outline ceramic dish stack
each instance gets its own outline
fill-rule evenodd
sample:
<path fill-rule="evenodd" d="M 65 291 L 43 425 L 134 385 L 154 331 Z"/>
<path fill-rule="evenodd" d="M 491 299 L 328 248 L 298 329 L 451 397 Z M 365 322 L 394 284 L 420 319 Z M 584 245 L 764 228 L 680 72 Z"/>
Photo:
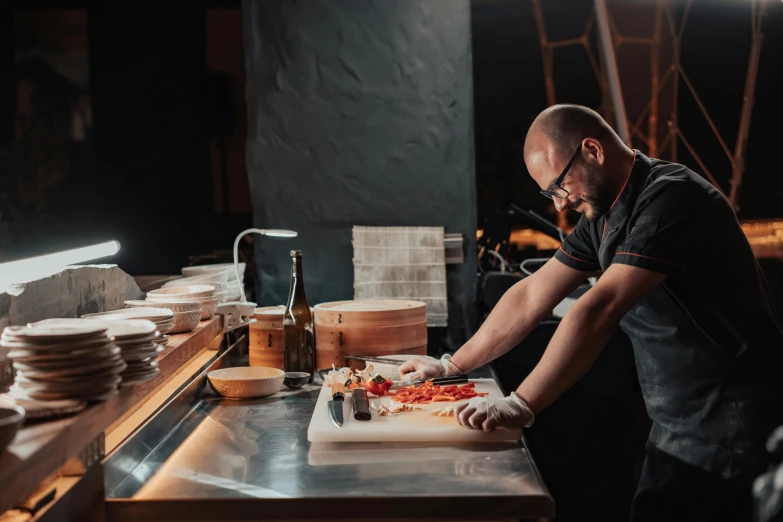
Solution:
<path fill-rule="evenodd" d="M 120 373 L 126 369 L 126 364 L 120 356 L 120 348 L 114 344 L 108 334 L 108 328 L 104 325 L 80 321 L 76 319 L 53 319 L 25 326 L 6 327 L 0 337 L 0 345 L 9 351 L 8 356 L 13 362 L 16 375 L 11 391 L 13 396 L 23 400 L 56 401 L 72 399 L 87 402 L 101 401 L 117 394 L 117 388 L 121 381 Z"/>
<path fill-rule="evenodd" d="M 139 319 L 102 321 L 98 319 L 88 320 L 105 324 L 108 328 L 108 335 L 114 339 L 114 343 L 121 349 L 120 355 L 128 367 L 120 374 L 122 378 L 121 386 L 128 386 L 149 380 L 157 376 L 159 371 L 156 359 L 163 348 L 155 341 L 158 334 L 155 323 L 148 320 Z"/>
<path fill-rule="evenodd" d="M 219 303 L 219 298 L 215 296 L 215 287 L 211 285 L 188 285 L 186 286 L 175 286 L 153 290 L 147 293 L 146 300 L 150 302 L 158 303 L 164 305 L 182 302 L 198 303 L 201 308 L 201 314 L 200 319 L 205 320 L 213 317 Z"/>
<path fill-rule="evenodd" d="M 165 345 L 168 341 L 168 333 L 172 333 L 175 328 L 177 319 L 175 313 L 170 309 L 161 307 L 145 306 L 141 307 L 128 308 L 105 312 L 84 315 L 82 318 L 87 319 L 98 319 L 110 321 L 121 320 L 146 320 L 155 323 L 157 331 L 155 340 L 160 345 Z M 142 301 L 133 301 L 143 303 L 148 306 L 149 303 Z"/>
<path fill-rule="evenodd" d="M 187 277 L 196 277 L 223 272 L 227 272 L 228 276 L 226 290 L 228 293 L 226 297 L 226 301 L 238 301 L 241 299 L 240 286 L 244 281 L 244 275 L 246 267 L 246 263 L 240 262 L 236 265 L 240 275 L 238 280 L 233 263 L 226 263 L 210 265 L 201 265 L 182 268 L 182 274 Z"/>
<path fill-rule="evenodd" d="M 175 286 L 202 285 L 209 285 L 215 287 L 215 293 L 214 297 L 218 298 L 219 303 L 226 302 L 229 295 L 228 288 L 229 272 L 227 268 L 222 270 L 186 277 L 184 277 L 168 281 L 162 285 L 162 288 L 169 288 Z"/>
<path fill-rule="evenodd" d="M 168 334 L 176 334 L 191 331 L 198 325 L 201 319 L 202 311 L 199 301 L 177 301 L 173 300 L 164 302 L 130 300 L 125 302 L 126 310 L 135 309 L 146 309 L 157 308 L 174 312 L 171 321 L 172 327 L 164 333 Z M 165 339 L 168 340 L 167 334 Z"/>

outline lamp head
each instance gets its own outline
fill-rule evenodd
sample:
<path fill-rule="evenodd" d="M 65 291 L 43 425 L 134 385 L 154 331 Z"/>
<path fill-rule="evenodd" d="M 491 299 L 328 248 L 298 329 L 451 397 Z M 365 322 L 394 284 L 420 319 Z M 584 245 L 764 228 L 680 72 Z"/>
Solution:
<path fill-rule="evenodd" d="M 275 237 L 288 238 L 297 237 L 298 233 L 295 231 L 283 229 L 265 229 L 263 235 Z"/>

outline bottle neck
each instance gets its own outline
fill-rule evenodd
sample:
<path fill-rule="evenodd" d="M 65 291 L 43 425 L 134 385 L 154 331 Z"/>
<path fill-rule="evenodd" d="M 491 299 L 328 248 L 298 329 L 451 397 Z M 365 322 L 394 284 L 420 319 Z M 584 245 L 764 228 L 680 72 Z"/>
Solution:
<path fill-rule="evenodd" d="M 289 294 L 289 306 L 300 300 L 306 299 L 305 294 L 302 261 L 301 257 L 291 257 L 292 263 L 291 280 Z"/>

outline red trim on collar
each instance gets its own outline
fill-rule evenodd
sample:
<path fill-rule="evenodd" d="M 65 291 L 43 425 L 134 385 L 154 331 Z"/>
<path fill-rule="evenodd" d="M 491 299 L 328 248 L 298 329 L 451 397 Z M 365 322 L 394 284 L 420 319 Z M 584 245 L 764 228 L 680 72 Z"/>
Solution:
<path fill-rule="evenodd" d="M 632 165 L 624 184 L 621 190 L 618 194 L 607 213 L 610 212 L 617 202 L 624 191 L 626 187 L 632 173 L 636 158 L 637 151 L 634 148 L 634 155 Z"/>

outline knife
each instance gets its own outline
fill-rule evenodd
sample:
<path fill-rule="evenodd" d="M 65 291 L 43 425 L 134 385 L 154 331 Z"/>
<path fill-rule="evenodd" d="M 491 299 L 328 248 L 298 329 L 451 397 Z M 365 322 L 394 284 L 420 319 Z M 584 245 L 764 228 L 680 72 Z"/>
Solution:
<path fill-rule="evenodd" d="M 395 359 L 386 359 L 377 357 L 346 355 L 345 358 L 355 360 L 367 362 L 372 362 L 397 366 L 400 366 L 407 361 Z"/>
<path fill-rule="evenodd" d="M 334 384 L 332 387 L 332 400 L 328 401 L 328 407 L 330 419 L 331 421 L 336 427 L 341 428 L 343 424 L 343 408 L 345 387 L 341 384 Z"/>
<path fill-rule="evenodd" d="M 458 384 L 468 382 L 469 378 L 466 374 L 457 375 L 446 377 L 442 377 L 431 379 L 433 384 L 442 385 Z M 393 388 L 418 385 L 423 384 L 429 380 L 409 380 L 407 381 L 396 381 L 392 387 Z"/>
<path fill-rule="evenodd" d="M 361 421 L 368 421 L 372 419 L 372 417 L 369 405 L 369 401 L 366 390 L 359 388 L 352 390 L 354 414 L 354 419 Z"/>

